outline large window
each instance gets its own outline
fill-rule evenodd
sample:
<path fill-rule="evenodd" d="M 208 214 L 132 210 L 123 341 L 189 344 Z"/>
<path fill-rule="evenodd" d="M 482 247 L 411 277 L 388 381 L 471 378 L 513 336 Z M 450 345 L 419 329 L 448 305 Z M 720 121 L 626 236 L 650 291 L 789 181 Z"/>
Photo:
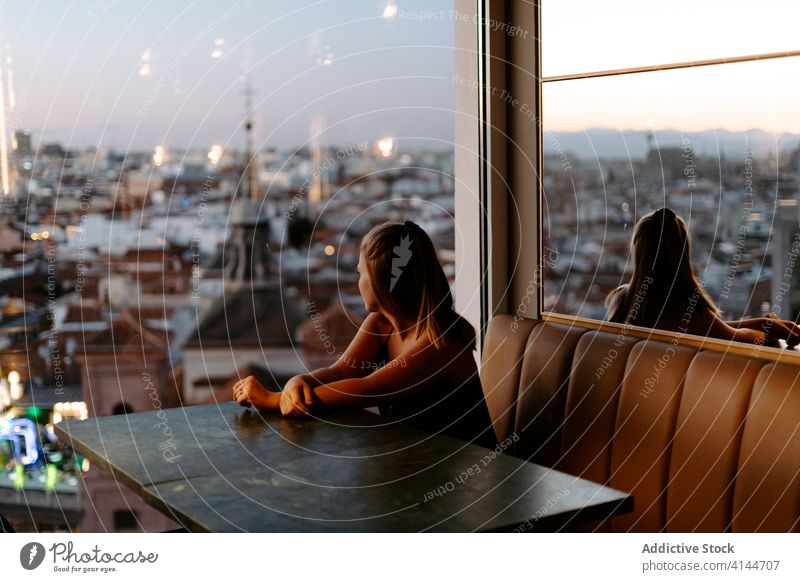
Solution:
<path fill-rule="evenodd" d="M 74 348 L 96 340 L 99 348 L 110 338 L 116 351 L 121 338 L 160 338 L 158 349 L 180 364 L 184 347 L 213 346 L 227 350 L 243 341 L 257 353 L 265 344 L 286 349 L 293 361 L 284 361 L 287 375 L 297 363 L 297 347 L 332 355 L 343 351 L 367 311 L 358 290 L 356 269 L 360 239 L 372 226 L 390 220 L 414 220 L 431 235 L 451 284 L 456 277 L 453 178 L 454 9 L 452 0 L 356 3 L 281 0 L 273 2 L 200 2 L 164 5 L 82 1 L 73 6 L 46 7 L 16 4 L 5 10 L 0 33 L 9 42 L 0 48 L 0 183 L 4 232 L 4 278 L 28 310 L 58 304 L 71 331 L 52 328 L 49 341 L 60 345 L 67 359 L 58 363 L 76 384 L 79 377 Z M 237 285 L 278 286 L 276 298 L 231 297 Z M 36 380 L 55 383 L 51 350 L 44 349 Z M 42 330 L 13 328 L 8 338 L 15 346 Z M 314 329 L 311 321 L 331 310 L 325 329 Z M 47 290 L 48 253 L 58 257 Z M 96 337 L 116 321 L 130 336 L 112 330 Z M 221 386 L 233 369 L 212 375 Z M 208 313 L 228 299 L 235 304 Z M 27 263 L 15 264 L 25 248 Z"/>
<path fill-rule="evenodd" d="M 456 279 L 455 246 L 458 238 L 454 215 L 454 1 L 380 0 L 365 2 L 334 0 L 200 0 L 189 2 L 120 2 L 116 0 L 77 0 L 68 4 L 16 2 L 4 5 L 0 28 L 0 363 L 0 420 L 28 415 L 43 422 L 39 441 L 62 481 L 77 491 L 78 474 L 91 469 L 57 444 L 43 426 L 67 418 L 60 405 L 123 414 L 230 399 L 232 382 L 252 373 L 270 390 L 280 390 L 291 376 L 332 363 L 346 349 L 367 313 L 358 285 L 359 243 L 370 227 L 391 220 L 413 220 L 430 234 L 450 283 Z M 153 512 L 114 514 L 114 524 L 84 523 L 84 529 L 160 529 Z M 51 482 L 42 463 L 26 467 L 28 483 Z M 88 497 L 108 494 L 88 484 Z"/>
<path fill-rule="evenodd" d="M 796 319 L 800 311 L 799 278 L 793 267 L 798 252 L 800 152 L 800 118 L 796 105 L 800 100 L 800 46 L 791 30 L 800 15 L 800 7 L 791 2 L 678 2 L 665 4 L 628 1 L 598 2 L 574 0 L 542 4 L 543 284 L 544 311 L 603 320 L 607 315 L 604 301 L 611 290 L 628 281 L 631 272 L 630 245 L 633 226 L 646 213 L 667 205 L 686 220 L 693 238 L 693 261 L 698 275 L 727 320 L 775 312 L 787 319 Z"/>

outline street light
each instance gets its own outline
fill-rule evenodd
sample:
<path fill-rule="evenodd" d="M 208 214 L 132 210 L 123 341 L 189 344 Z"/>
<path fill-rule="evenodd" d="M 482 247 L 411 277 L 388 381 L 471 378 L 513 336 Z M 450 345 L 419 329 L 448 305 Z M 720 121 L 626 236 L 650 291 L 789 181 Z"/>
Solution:
<path fill-rule="evenodd" d="M 397 16 L 398 12 L 398 8 L 396 2 L 393 0 L 388 0 L 388 1 L 384 8 L 383 14 L 383 18 L 388 20 L 393 19 Z"/>
<path fill-rule="evenodd" d="M 378 150 L 383 157 L 390 157 L 394 151 L 395 145 L 394 139 L 391 137 L 385 137 L 377 142 L 377 146 Z"/>

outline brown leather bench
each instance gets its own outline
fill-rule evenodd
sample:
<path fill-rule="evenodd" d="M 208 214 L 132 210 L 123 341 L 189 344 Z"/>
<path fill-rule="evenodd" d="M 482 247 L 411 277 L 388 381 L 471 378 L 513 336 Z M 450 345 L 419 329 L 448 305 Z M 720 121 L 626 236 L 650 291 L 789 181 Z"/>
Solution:
<path fill-rule="evenodd" d="M 669 532 L 797 532 L 800 528 L 800 366 L 774 362 L 689 347 L 675 343 L 632 337 L 624 331 L 614 333 L 502 315 L 491 319 L 482 354 L 481 379 L 497 437 L 501 441 L 514 434 L 518 437 L 511 454 L 633 494 L 635 510 L 597 525 L 594 529 L 606 531 Z"/>

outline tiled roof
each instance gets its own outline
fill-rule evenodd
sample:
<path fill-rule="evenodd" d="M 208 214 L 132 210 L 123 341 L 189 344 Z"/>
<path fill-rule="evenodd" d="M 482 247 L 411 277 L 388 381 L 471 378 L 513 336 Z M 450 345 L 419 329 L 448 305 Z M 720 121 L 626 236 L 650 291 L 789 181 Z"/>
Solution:
<path fill-rule="evenodd" d="M 343 344 L 340 351 L 344 350 L 355 335 L 363 321 L 362 317 L 348 309 L 338 300 L 332 305 L 323 310 L 318 317 L 304 321 L 298 328 L 296 336 L 301 344 L 312 348 L 316 347 L 322 349 L 323 339 Z M 308 311 L 310 316 L 316 312 L 314 305 L 310 303 Z"/>
<path fill-rule="evenodd" d="M 295 330 L 304 318 L 300 310 L 290 298 L 284 299 L 281 288 L 275 283 L 255 283 L 242 286 L 226 285 L 225 297 L 213 306 L 186 343 L 185 348 L 234 347 L 290 347 L 294 345 L 293 339 Z"/>
<path fill-rule="evenodd" d="M 163 331 L 148 329 L 144 327 L 128 312 L 124 312 L 119 318 L 113 320 L 107 329 L 91 334 L 87 334 L 85 341 L 86 352 L 96 352 L 113 351 L 117 353 L 124 352 L 165 352 L 168 341 L 168 335 Z"/>

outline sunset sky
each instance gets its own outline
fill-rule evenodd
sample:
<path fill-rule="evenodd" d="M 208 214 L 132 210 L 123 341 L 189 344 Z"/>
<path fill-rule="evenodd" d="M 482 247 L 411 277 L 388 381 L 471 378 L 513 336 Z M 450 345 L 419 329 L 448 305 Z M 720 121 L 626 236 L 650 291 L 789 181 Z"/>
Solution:
<path fill-rule="evenodd" d="M 800 2 L 785 0 L 746 1 L 742 0 L 674 0 L 667 2 L 620 0 L 601 2 L 590 0 L 552 0 L 543 2 L 543 66 L 545 77 L 549 76 L 757 54 L 800 50 Z M 550 130 L 576 130 L 588 127 L 678 129 L 692 131 L 719 128 L 735 131 L 756 128 L 777 132 L 800 133 L 800 57 L 785 59 L 546 84 L 543 115 Z"/>
<path fill-rule="evenodd" d="M 58 141 L 76 147 L 99 143 L 119 148 L 149 148 L 156 144 L 205 147 L 214 142 L 240 148 L 244 105 L 242 75 L 246 71 L 256 92 L 258 138 L 261 144 L 288 147 L 307 142 L 311 125 L 320 118 L 327 143 L 354 142 L 391 135 L 445 148 L 453 139 L 453 24 L 450 1 L 396 0 L 398 14 L 384 19 L 386 0 L 307 0 L 156 2 L 125 2 L 114 0 L 56 2 L 7 0 L 0 5 L 0 47 L 12 60 L 17 103 L 11 126 L 33 129 L 35 140 Z M 755 2 L 711 0 L 660 2 L 636 0 L 546 0 L 543 5 L 543 65 L 546 76 L 671 62 L 799 49 L 800 2 L 769 0 Z M 800 57 L 754 63 L 545 84 L 545 126 L 551 130 L 578 130 L 590 127 L 698 130 L 716 128 L 738 131 L 752 128 L 800 133 Z"/>
<path fill-rule="evenodd" d="M 34 130 L 34 139 L 57 140 L 77 147 L 99 142 L 119 148 L 136 147 L 152 148 L 157 143 L 205 148 L 216 143 L 241 148 L 243 139 L 240 127 L 244 110 L 242 74 L 247 71 L 256 93 L 256 134 L 262 144 L 289 147 L 306 142 L 312 122 L 322 116 L 326 141 L 355 143 L 389 134 L 452 142 L 452 103 L 453 23 L 449 16 L 450 2 L 400 0 L 400 10 L 446 10 L 447 20 L 384 19 L 385 0 L 292 0 L 196 0 L 191 2 L 88 0 L 26 2 L 7 0 L 0 5 L 0 46 L 12 55 L 17 102 L 16 125 Z"/>

